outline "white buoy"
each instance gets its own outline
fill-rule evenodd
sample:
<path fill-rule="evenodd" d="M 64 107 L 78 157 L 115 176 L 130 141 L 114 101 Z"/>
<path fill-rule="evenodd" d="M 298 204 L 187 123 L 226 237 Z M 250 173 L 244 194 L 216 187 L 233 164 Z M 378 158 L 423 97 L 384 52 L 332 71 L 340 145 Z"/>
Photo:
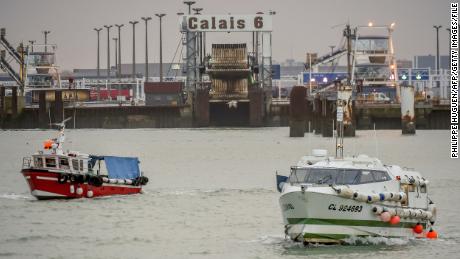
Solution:
<path fill-rule="evenodd" d="M 367 200 L 367 195 L 361 194 L 363 193 L 355 192 L 353 195 L 353 199 L 354 199 L 360 202 L 366 202 Z"/>
<path fill-rule="evenodd" d="M 339 187 L 338 190 L 339 195 L 342 197 L 348 198 L 352 198 L 353 196 L 353 190 L 347 187 Z"/>
<path fill-rule="evenodd" d="M 78 195 L 82 195 L 83 191 L 84 190 L 80 187 L 79 186 L 76 190 L 76 192 Z"/>
<path fill-rule="evenodd" d="M 89 198 L 93 197 L 93 191 L 92 190 L 88 190 L 87 193 L 87 197 Z"/>
<path fill-rule="evenodd" d="M 70 185 L 70 193 L 73 194 L 75 193 L 75 189 L 74 185 Z"/>
<path fill-rule="evenodd" d="M 383 192 L 384 200 L 385 201 L 391 200 L 392 198 L 393 196 L 394 198 L 394 194 L 390 192 Z"/>
<path fill-rule="evenodd" d="M 369 200 L 369 199 L 368 197 L 368 202 L 371 202 L 369 203 L 380 201 L 380 197 L 379 194 L 372 194 L 368 196 L 372 197 L 371 198 L 371 200 Z"/>
<path fill-rule="evenodd" d="M 374 213 L 374 214 L 379 215 L 383 212 L 383 207 L 379 206 L 373 206 L 373 209 L 372 209 Z"/>
<path fill-rule="evenodd" d="M 391 216 L 395 216 L 396 214 L 396 210 L 393 208 L 388 208 L 388 212 L 389 212 Z"/>
<path fill-rule="evenodd" d="M 406 193 L 402 192 L 399 193 L 400 197 L 400 200 L 398 201 L 405 202 L 407 200 L 407 196 Z"/>

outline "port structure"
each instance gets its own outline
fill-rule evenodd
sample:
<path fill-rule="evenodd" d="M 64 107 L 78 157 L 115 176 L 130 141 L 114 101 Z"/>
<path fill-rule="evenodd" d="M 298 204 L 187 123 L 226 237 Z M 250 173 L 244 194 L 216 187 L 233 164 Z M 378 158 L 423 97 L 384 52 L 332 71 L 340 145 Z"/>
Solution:
<path fill-rule="evenodd" d="M 365 95 L 371 95 L 375 91 L 379 92 L 383 91 L 392 93 L 392 102 L 400 103 L 400 89 L 397 79 L 397 69 L 392 37 L 394 23 L 389 26 L 374 26 L 370 24 L 366 26 L 358 26 L 353 28 L 347 23 L 343 31 L 343 40 L 335 50 L 318 58 L 316 54 L 308 53 L 305 68 L 308 72 L 300 77 L 308 82 L 301 82 L 309 88 L 309 92 L 295 91 L 291 97 L 291 110 L 300 112 L 304 109 L 305 116 L 290 117 L 290 136 L 297 137 L 302 137 L 306 128 L 311 132 L 311 127 L 306 125 L 313 121 L 315 132 L 320 133 L 325 137 L 332 136 L 335 132 L 339 132 L 344 136 L 355 136 L 356 122 L 354 109 L 356 101 L 364 101 Z M 334 79 L 325 78 L 318 83 L 312 75 L 313 71 L 317 73 L 319 65 L 335 61 L 337 64 L 342 56 L 346 56 L 347 73 L 342 73 Z M 406 96 L 404 106 L 412 107 L 410 114 L 407 124 L 414 128 L 413 123 L 413 102 L 406 105 L 407 100 L 412 100 Z M 343 104 L 346 99 L 346 104 L 341 109 L 341 126 L 334 129 L 338 122 L 334 113 L 338 113 L 339 104 Z M 304 104 L 303 95 L 308 100 Z M 402 132 L 415 132 L 409 129 Z"/>
<path fill-rule="evenodd" d="M 313 54 L 307 55 L 307 61 L 305 64 L 305 71 L 310 73 L 306 78 L 309 82 L 302 83 L 310 85 L 313 92 L 322 92 L 334 87 L 334 80 L 324 80 L 328 83 L 314 81 L 311 73 L 317 73 L 319 66 L 330 62 L 334 62 L 338 63 L 342 57 L 346 56 L 347 60 L 347 71 L 346 75 L 337 75 L 337 79 L 344 81 L 349 85 L 353 85 L 353 91 L 359 95 L 368 92 L 371 87 L 373 91 L 376 87 L 387 92 L 391 92 L 391 96 L 396 102 L 400 102 L 400 92 L 397 77 L 397 68 L 392 35 L 395 24 L 378 26 L 372 25 L 351 27 L 348 23 L 343 30 L 343 39 L 339 45 L 331 52 L 319 57 Z"/>
<path fill-rule="evenodd" d="M 25 72 L 24 51 L 24 45 L 21 43 L 17 49 L 12 46 L 6 38 L 6 29 L 1 27 L 0 32 L 0 47 L 1 45 L 0 54 L 0 68 L 9 74 L 11 78 L 15 81 L 20 88 L 22 93 L 25 85 L 25 75 L 24 70 Z M 15 67 L 19 67 L 19 71 L 15 70 L 14 66 Z"/>
<path fill-rule="evenodd" d="M 181 16 L 181 31 L 183 35 L 183 44 L 186 45 L 185 68 L 188 102 L 193 108 L 194 120 L 197 126 L 262 126 L 264 118 L 268 113 L 271 102 L 272 74 L 272 62 L 271 33 L 272 29 L 271 16 L 260 13 L 253 15 L 212 15 L 190 14 Z M 211 33 L 229 33 L 233 32 L 250 32 L 253 36 L 253 52 L 248 52 L 247 44 L 241 43 L 212 44 L 211 54 L 206 53 L 206 34 Z"/>
<path fill-rule="evenodd" d="M 12 46 L 6 38 L 6 29 L 1 27 L 0 40 L 0 46 L 2 47 L 0 60 L 1 68 L 9 74 L 12 79 L 16 82 L 20 89 L 22 95 L 26 90 L 38 88 L 47 88 L 60 87 L 60 79 L 58 67 L 55 63 L 56 58 L 55 55 L 56 45 L 52 44 L 35 44 L 33 40 L 27 45 L 20 43 L 17 49 Z M 19 71 L 15 71 L 14 67 L 19 67 Z"/>

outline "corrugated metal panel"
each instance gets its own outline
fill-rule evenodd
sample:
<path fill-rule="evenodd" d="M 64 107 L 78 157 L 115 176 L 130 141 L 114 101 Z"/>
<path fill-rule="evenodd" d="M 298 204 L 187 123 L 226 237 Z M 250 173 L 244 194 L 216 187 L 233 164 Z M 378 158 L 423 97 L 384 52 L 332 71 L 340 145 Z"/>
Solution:
<path fill-rule="evenodd" d="M 212 44 L 212 59 L 210 71 L 212 71 L 211 75 L 212 87 L 210 94 L 212 98 L 221 98 L 225 99 L 246 98 L 248 97 L 248 79 L 249 73 L 247 55 L 246 44 Z"/>

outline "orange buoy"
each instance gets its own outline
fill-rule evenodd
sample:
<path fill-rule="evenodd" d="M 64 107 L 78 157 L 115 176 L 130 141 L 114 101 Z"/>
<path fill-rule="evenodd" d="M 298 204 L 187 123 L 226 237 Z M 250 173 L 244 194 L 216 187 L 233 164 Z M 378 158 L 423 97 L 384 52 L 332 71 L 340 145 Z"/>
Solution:
<path fill-rule="evenodd" d="M 437 239 L 438 235 L 437 232 L 432 229 L 429 229 L 431 230 L 427 233 L 426 237 L 430 239 Z"/>
<path fill-rule="evenodd" d="M 44 143 L 44 149 L 51 149 L 52 147 L 53 141 L 48 139 L 48 141 L 47 139 Z"/>
<path fill-rule="evenodd" d="M 421 234 L 423 231 L 423 226 L 419 223 L 417 223 L 413 228 L 414 233 L 419 234 Z"/>
<path fill-rule="evenodd" d="M 395 225 L 400 223 L 400 217 L 396 215 L 396 216 L 391 217 L 390 222 L 390 224 Z"/>

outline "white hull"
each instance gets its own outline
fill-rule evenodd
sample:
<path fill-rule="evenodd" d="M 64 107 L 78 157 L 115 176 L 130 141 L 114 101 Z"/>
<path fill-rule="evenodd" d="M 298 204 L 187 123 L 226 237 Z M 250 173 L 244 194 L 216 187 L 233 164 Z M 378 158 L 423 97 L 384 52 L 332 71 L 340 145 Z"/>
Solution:
<path fill-rule="evenodd" d="M 400 223 L 395 225 L 382 221 L 379 216 L 374 214 L 372 210 L 373 204 L 365 202 L 361 202 L 351 199 L 344 198 L 331 193 L 324 193 L 307 190 L 303 192 L 299 190 L 285 193 L 280 197 L 280 205 L 282 209 L 283 219 L 286 226 L 286 234 L 293 240 L 307 242 L 336 242 L 341 239 L 347 238 L 353 236 L 372 236 L 395 237 L 410 237 L 425 236 L 423 234 L 415 235 L 412 229 L 419 221 L 425 228 L 429 222 L 415 219 L 402 218 Z M 396 202 L 390 203 L 386 202 L 384 206 L 397 206 Z M 331 187 L 323 187 L 318 190 L 329 189 Z"/>

